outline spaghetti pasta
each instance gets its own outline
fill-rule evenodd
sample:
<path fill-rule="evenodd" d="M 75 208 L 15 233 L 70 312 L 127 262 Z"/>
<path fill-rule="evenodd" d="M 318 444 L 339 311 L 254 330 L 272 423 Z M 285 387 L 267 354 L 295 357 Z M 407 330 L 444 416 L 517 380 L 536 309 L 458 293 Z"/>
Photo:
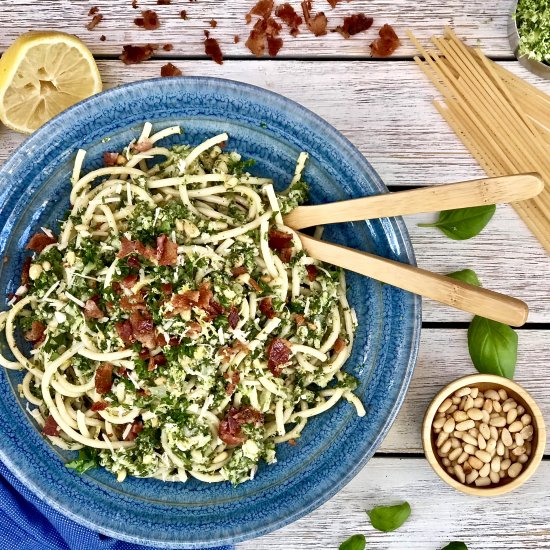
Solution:
<path fill-rule="evenodd" d="M 120 154 L 127 164 L 102 168 L 82 175 L 85 152 L 79 150 L 71 180 L 71 213 L 60 229 L 60 239 L 34 254 L 25 296 L 19 296 L 9 312 L 0 313 L 0 325 L 14 358 L 0 357 L 0 364 L 8 369 L 27 369 L 20 390 L 34 408 L 31 413 L 52 443 L 65 449 L 82 449 L 83 459 L 71 465 L 84 469 L 96 461 L 123 481 L 128 475 L 183 482 L 190 477 L 206 482 L 231 481 L 234 485 L 253 477 L 260 461 L 276 462 L 275 444 L 299 438 L 309 418 L 326 411 L 343 398 L 351 403 L 361 417 L 366 409 L 352 392 L 358 382 L 341 369 L 351 352 L 356 321 L 347 302 L 344 272 L 307 257 L 296 234 L 283 225 L 283 215 L 306 199 L 308 189 L 301 176 L 308 156 L 302 152 L 290 185 L 284 193 L 275 193 L 272 180 L 250 176 L 239 154 L 224 152 L 219 144 L 229 138 L 223 133 L 197 146 L 147 147 L 181 130 L 177 126 L 150 135 L 153 129 L 147 122 L 139 138 Z M 19 348 L 15 336 L 16 324 L 35 345 L 28 358 Z M 161 155 L 163 160 L 148 166 L 148 158 Z"/>

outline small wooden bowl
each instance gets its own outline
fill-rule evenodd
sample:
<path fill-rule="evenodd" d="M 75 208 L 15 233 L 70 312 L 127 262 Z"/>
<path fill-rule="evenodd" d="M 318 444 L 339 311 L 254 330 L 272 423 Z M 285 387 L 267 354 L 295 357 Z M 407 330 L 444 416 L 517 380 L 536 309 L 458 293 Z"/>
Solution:
<path fill-rule="evenodd" d="M 467 494 L 479 496 L 498 496 L 513 490 L 521 485 L 530 478 L 537 468 L 543 456 L 546 440 L 546 432 L 542 414 L 538 406 L 528 392 L 515 382 L 503 377 L 485 374 L 476 374 L 463 377 L 454 381 L 441 390 L 432 401 L 425 414 L 422 431 L 422 442 L 426 457 L 431 466 L 441 479 L 454 488 Z M 465 386 L 474 386 L 483 391 L 503 388 L 517 403 L 525 408 L 525 412 L 531 415 L 533 428 L 532 451 L 529 458 L 518 477 L 511 479 L 503 479 L 500 484 L 483 487 L 464 484 L 449 474 L 436 453 L 435 438 L 432 431 L 432 426 L 436 413 L 442 402 L 456 391 Z"/>

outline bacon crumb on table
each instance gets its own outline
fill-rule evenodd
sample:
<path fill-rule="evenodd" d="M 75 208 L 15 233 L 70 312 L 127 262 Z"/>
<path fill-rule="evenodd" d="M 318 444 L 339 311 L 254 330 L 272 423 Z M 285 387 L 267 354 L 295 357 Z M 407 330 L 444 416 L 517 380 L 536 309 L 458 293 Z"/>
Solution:
<path fill-rule="evenodd" d="M 103 18 L 103 14 L 95 14 L 92 19 L 86 26 L 87 30 L 91 31 L 101 22 Z"/>
<path fill-rule="evenodd" d="M 275 15 L 281 19 L 290 29 L 290 34 L 296 37 L 299 32 L 299 27 L 303 22 L 302 17 L 298 15 L 292 5 L 288 3 L 284 3 L 276 7 Z"/>
<path fill-rule="evenodd" d="M 188 19 L 187 12 L 186 10 L 181 10 L 180 14 L 180 18 L 184 20 L 186 20 Z"/>
<path fill-rule="evenodd" d="M 168 51 L 168 52 L 173 50 L 173 44 L 169 43 L 165 44 L 164 44 L 162 48 L 164 51 Z"/>
<path fill-rule="evenodd" d="M 157 13 L 153 10 L 143 10 L 141 16 L 134 19 L 134 22 L 137 26 L 142 27 L 147 30 L 157 30 L 160 26 L 160 22 Z"/>
<path fill-rule="evenodd" d="M 150 44 L 144 46 L 128 45 L 123 46 L 123 51 L 120 57 L 124 64 L 136 64 L 144 61 L 150 58 L 153 54 L 157 48 L 157 46 Z"/>
<path fill-rule="evenodd" d="M 392 54 L 400 45 L 400 41 L 392 26 L 388 24 L 384 24 L 382 28 L 379 31 L 379 38 L 375 39 L 370 45 L 371 52 L 372 56 L 381 57 L 386 57 Z"/>
<path fill-rule="evenodd" d="M 311 0 L 305 0 L 301 3 L 304 19 L 310 31 L 316 36 L 321 36 L 327 34 L 327 27 L 328 21 L 326 15 L 322 12 L 317 13 L 315 17 L 311 17 L 312 4 Z"/>
<path fill-rule="evenodd" d="M 132 8 L 137 9 L 138 7 L 138 0 L 132 0 Z"/>
<path fill-rule="evenodd" d="M 204 42 L 205 49 L 205 53 L 213 60 L 217 63 L 221 65 L 223 64 L 223 56 L 218 41 L 214 38 L 207 36 Z"/>
<path fill-rule="evenodd" d="M 217 26 L 217 21 L 215 19 L 211 19 L 209 22 L 209 23 L 212 28 L 216 28 Z"/>
<path fill-rule="evenodd" d="M 356 34 L 369 29 L 373 23 L 373 17 L 367 17 L 364 13 L 359 13 L 348 16 L 344 18 L 343 25 L 336 27 L 336 31 L 340 33 L 343 37 L 347 39 Z"/>
<path fill-rule="evenodd" d="M 161 67 L 161 77 L 169 77 L 180 76 L 183 74 L 181 70 L 171 63 L 167 63 Z"/>
<path fill-rule="evenodd" d="M 100 41 L 106 41 L 106 37 L 105 35 L 101 35 L 100 37 Z"/>
<path fill-rule="evenodd" d="M 240 36 L 238 35 L 234 35 L 234 36 L 233 40 L 235 44 L 239 43 L 240 39 Z"/>
<path fill-rule="evenodd" d="M 91 7 L 88 13 L 89 16 L 92 16 L 98 13 L 99 12 L 99 8 L 98 6 L 94 6 L 92 7 Z"/>
<path fill-rule="evenodd" d="M 160 5 L 167 5 L 171 4 L 171 0 L 157 0 L 157 4 Z"/>

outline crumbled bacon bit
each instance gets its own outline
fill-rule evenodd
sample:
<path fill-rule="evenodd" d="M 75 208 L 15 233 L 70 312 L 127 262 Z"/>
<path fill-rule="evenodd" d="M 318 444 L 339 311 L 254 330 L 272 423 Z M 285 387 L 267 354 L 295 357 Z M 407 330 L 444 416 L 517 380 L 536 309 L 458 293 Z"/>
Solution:
<path fill-rule="evenodd" d="M 160 288 L 162 293 L 170 295 L 173 293 L 173 287 L 171 283 L 161 283 Z"/>
<path fill-rule="evenodd" d="M 121 282 L 122 286 L 129 289 L 133 287 L 136 284 L 138 280 L 138 275 L 136 274 L 130 274 L 122 279 Z"/>
<path fill-rule="evenodd" d="M 181 70 L 177 67 L 171 63 L 167 63 L 161 67 L 161 77 L 171 77 L 180 76 L 183 74 Z"/>
<path fill-rule="evenodd" d="M 100 41 L 106 41 L 106 37 L 105 35 L 101 35 L 100 37 Z"/>
<path fill-rule="evenodd" d="M 228 395 L 232 395 L 236 389 L 237 385 L 240 381 L 240 374 L 236 371 L 232 373 L 231 377 L 231 381 L 226 388 L 226 394 Z"/>
<path fill-rule="evenodd" d="M 297 325 L 300 326 L 304 325 L 305 323 L 305 319 L 304 315 L 300 314 L 295 314 L 294 319 Z"/>
<path fill-rule="evenodd" d="M 233 306 L 231 306 L 228 316 L 228 321 L 229 325 L 232 329 L 236 328 L 238 324 L 240 319 L 238 310 Z"/>
<path fill-rule="evenodd" d="M 104 152 L 103 155 L 103 161 L 105 166 L 115 166 L 117 163 L 118 155 L 120 155 L 116 152 Z"/>
<path fill-rule="evenodd" d="M 180 310 L 178 309 L 186 310 L 190 309 L 198 304 L 200 293 L 199 291 L 195 291 L 189 290 L 182 294 L 178 294 L 172 297 L 172 301 L 171 302 L 175 310 Z"/>
<path fill-rule="evenodd" d="M 149 358 L 148 371 L 152 371 L 156 369 L 157 366 L 161 366 L 166 364 L 167 360 L 164 354 L 162 352 L 158 354 Z"/>
<path fill-rule="evenodd" d="M 283 263 L 289 263 L 292 257 L 292 249 L 290 248 L 284 248 L 278 253 L 280 258 Z"/>
<path fill-rule="evenodd" d="M 277 315 L 273 309 L 272 298 L 270 297 L 266 297 L 268 298 L 264 298 L 260 301 L 259 308 L 260 310 L 269 320 Z"/>
<path fill-rule="evenodd" d="M 199 323 L 195 322 L 190 322 L 185 326 L 187 326 L 185 334 L 185 336 L 192 339 L 196 339 L 200 335 L 202 331 L 202 327 Z"/>
<path fill-rule="evenodd" d="M 127 311 L 137 311 L 146 309 L 146 305 L 142 293 L 134 294 L 128 296 L 123 296 L 120 302 L 120 307 Z"/>
<path fill-rule="evenodd" d="M 212 28 L 216 28 L 217 26 L 217 21 L 215 19 L 211 19 L 209 22 L 209 23 Z"/>
<path fill-rule="evenodd" d="M 262 287 L 258 284 L 256 280 L 252 278 L 249 279 L 249 284 L 256 292 L 260 292 L 262 289 Z"/>
<path fill-rule="evenodd" d="M 138 7 L 138 0 L 132 0 L 132 8 L 137 9 Z"/>
<path fill-rule="evenodd" d="M 151 393 L 148 389 L 142 388 L 138 390 L 137 389 L 136 394 L 141 397 L 152 395 L 151 394 Z"/>
<path fill-rule="evenodd" d="M 142 27 L 147 30 L 157 30 L 160 26 L 160 22 L 157 13 L 153 10 L 142 10 L 142 16 L 134 19 L 134 22 L 137 26 Z"/>
<path fill-rule="evenodd" d="M 235 44 L 239 43 L 240 39 L 240 36 L 238 35 L 234 35 L 234 36 L 233 40 Z"/>
<path fill-rule="evenodd" d="M 269 17 L 272 12 L 274 4 L 274 0 L 259 0 L 254 7 L 250 10 L 249 15 L 257 15 L 264 19 Z"/>
<path fill-rule="evenodd" d="M 24 335 L 25 339 L 38 345 L 43 342 L 45 338 L 45 334 L 46 326 L 39 321 L 32 321 L 31 329 L 25 332 Z"/>
<path fill-rule="evenodd" d="M 125 345 L 130 346 L 136 341 L 133 335 L 132 325 L 128 319 L 124 321 L 120 321 L 115 324 L 115 328 L 120 338 L 121 338 Z"/>
<path fill-rule="evenodd" d="M 138 258 L 134 256 L 131 256 L 127 258 L 126 262 L 128 266 L 135 269 L 139 269 L 141 265 L 141 264 Z"/>
<path fill-rule="evenodd" d="M 251 424 L 257 427 L 262 426 L 264 421 L 263 414 L 259 411 L 249 406 L 237 408 L 232 406 L 225 417 L 220 423 L 218 432 L 219 438 L 228 445 L 232 446 L 241 444 L 246 440 L 246 436 L 242 431 L 241 427 L 247 424 Z"/>
<path fill-rule="evenodd" d="M 309 280 L 309 281 L 313 282 L 317 277 L 318 275 L 318 271 L 315 265 L 311 264 L 307 265 L 306 266 L 307 275 Z"/>
<path fill-rule="evenodd" d="M 91 407 L 91 410 L 96 412 L 99 411 L 105 410 L 110 405 L 106 402 L 102 401 L 96 401 L 98 402 L 94 402 Z"/>
<path fill-rule="evenodd" d="M 151 149 L 153 145 L 153 144 L 150 140 L 146 139 L 142 141 L 138 142 L 131 145 L 132 150 L 136 152 L 145 152 Z"/>
<path fill-rule="evenodd" d="M 184 20 L 186 20 L 188 19 L 187 12 L 186 10 L 181 10 L 180 14 L 180 18 Z"/>
<path fill-rule="evenodd" d="M 281 38 L 268 36 L 267 39 L 268 48 L 268 52 L 271 57 L 275 57 L 283 46 L 283 41 Z"/>
<path fill-rule="evenodd" d="M 292 234 L 282 231 L 275 229 L 271 229 L 268 234 L 268 241 L 269 247 L 273 250 L 279 251 L 292 246 Z"/>
<path fill-rule="evenodd" d="M 223 57 L 218 41 L 214 38 L 207 37 L 204 42 L 205 50 L 206 55 L 210 56 L 212 60 L 219 64 L 223 64 Z"/>
<path fill-rule="evenodd" d="M 289 360 L 291 351 L 287 340 L 280 338 L 274 338 L 269 344 L 267 348 L 268 363 L 268 367 L 274 376 L 280 376 L 282 370 L 281 365 L 286 364 Z"/>
<path fill-rule="evenodd" d="M 139 341 L 144 346 L 149 349 L 154 349 L 156 346 L 156 334 L 152 318 L 148 312 L 143 312 L 140 310 L 136 310 L 131 313 L 130 320 L 135 340 Z"/>
<path fill-rule="evenodd" d="M 100 309 L 95 301 L 89 298 L 85 303 L 84 310 L 84 315 L 85 319 L 99 319 L 104 317 L 104 312 Z"/>
<path fill-rule="evenodd" d="M 321 36 L 327 34 L 327 27 L 328 21 L 324 13 L 325 12 L 320 12 L 313 17 L 311 17 L 311 12 L 312 4 L 311 0 L 304 0 L 301 4 L 305 21 L 310 31 L 316 36 Z"/>
<path fill-rule="evenodd" d="M 92 16 L 99 12 L 99 8 L 98 6 L 95 6 L 91 7 L 88 13 L 89 16 Z"/>
<path fill-rule="evenodd" d="M 343 25 L 336 27 L 336 31 L 340 33 L 346 39 L 360 32 L 367 30 L 372 26 L 373 22 L 373 18 L 365 16 L 366 15 L 362 13 L 358 13 L 344 18 Z"/>
<path fill-rule="evenodd" d="M 346 349 L 346 344 L 345 340 L 339 337 L 338 337 L 335 342 L 333 346 L 333 348 L 334 352 L 338 354 L 344 350 Z"/>
<path fill-rule="evenodd" d="M 111 389 L 112 383 L 113 365 L 109 363 L 103 363 L 97 368 L 95 376 L 95 388 L 97 393 L 101 395 L 108 393 Z"/>
<path fill-rule="evenodd" d="M 372 56 L 382 57 L 386 57 L 392 54 L 400 45 L 400 41 L 392 26 L 386 23 L 379 31 L 380 37 L 374 40 L 370 46 Z"/>
<path fill-rule="evenodd" d="M 245 16 L 245 20 L 247 24 L 250 24 L 251 20 L 252 20 L 252 18 L 250 14 L 251 13 L 247 13 Z"/>
<path fill-rule="evenodd" d="M 339 2 L 344 1 L 342 0 L 327 0 L 328 2 L 331 6 L 334 9 Z"/>
<path fill-rule="evenodd" d="M 165 51 L 169 51 L 168 52 L 173 50 L 173 44 L 169 43 L 165 44 L 164 44 L 162 49 Z"/>
<path fill-rule="evenodd" d="M 29 272 L 32 261 L 30 257 L 25 258 L 25 259 L 23 263 L 21 275 L 21 286 L 25 286 L 29 283 L 30 279 Z"/>
<path fill-rule="evenodd" d="M 290 28 L 290 32 L 292 36 L 296 36 L 299 32 L 299 26 L 303 23 L 303 19 L 297 13 L 292 5 L 288 3 L 285 3 L 276 7 L 275 15 L 281 19 Z"/>
<path fill-rule="evenodd" d="M 245 266 L 237 266 L 239 267 L 234 267 L 232 270 L 232 275 L 235 277 L 237 277 L 248 272 Z"/>
<path fill-rule="evenodd" d="M 143 430 L 143 422 L 139 420 L 135 420 L 132 424 L 132 426 L 125 438 L 125 441 L 134 441 L 137 437 Z"/>
<path fill-rule="evenodd" d="M 157 4 L 160 5 L 167 5 L 171 4 L 171 0 L 157 0 Z"/>
<path fill-rule="evenodd" d="M 56 421 L 52 415 L 49 415 L 46 420 L 43 428 L 42 429 L 42 434 L 50 436 L 58 436 L 60 429 Z"/>
<path fill-rule="evenodd" d="M 290 445 L 295 446 L 297 445 L 297 443 L 295 439 L 289 439 L 288 442 Z"/>
<path fill-rule="evenodd" d="M 48 235 L 44 233 L 35 233 L 30 239 L 25 248 L 25 250 L 32 250 L 36 252 L 41 252 L 49 245 L 56 243 L 57 239 Z"/>
<path fill-rule="evenodd" d="M 103 14 L 95 14 L 92 19 L 86 26 L 87 30 L 91 31 L 101 22 L 103 18 Z"/>
<path fill-rule="evenodd" d="M 148 59 L 152 56 L 154 52 L 157 48 L 157 46 L 150 44 L 144 46 L 128 45 L 123 46 L 123 52 L 119 58 L 126 64 L 136 64 L 144 61 Z"/>

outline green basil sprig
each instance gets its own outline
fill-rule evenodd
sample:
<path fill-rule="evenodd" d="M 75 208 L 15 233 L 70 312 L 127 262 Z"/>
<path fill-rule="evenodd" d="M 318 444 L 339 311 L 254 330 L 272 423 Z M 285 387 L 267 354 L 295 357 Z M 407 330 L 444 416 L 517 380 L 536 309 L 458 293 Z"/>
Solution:
<path fill-rule="evenodd" d="M 396 530 L 407 520 L 411 513 L 411 508 L 408 502 L 402 502 L 404 503 L 392 506 L 378 506 L 367 512 L 369 516 L 372 526 L 376 529 L 381 531 L 388 532 Z"/>
<path fill-rule="evenodd" d="M 467 269 L 462 270 L 447 274 L 447 276 L 466 283 L 477 286 L 482 287 L 481 283 L 475 271 Z"/>
<path fill-rule="evenodd" d="M 494 374 L 512 379 L 514 375 L 517 358 L 518 340 L 517 333 L 508 326 L 504 324 L 481 317 L 475 316 L 468 329 L 468 348 L 473 364 L 480 373 Z"/>
<path fill-rule="evenodd" d="M 339 550 L 365 550 L 366 540 L 364 534 L 357 534 L 352 536 L 339 545 Z"/>
<path fill-rule="evenodd" d="M 83 473 L 91 469 L 99 467 L 99 462 L 97 452 L 98 450 L 87 447 L 80 450 L 78 458 L 70 462 L 66 463 L 66 467 L 74 470 L 79 473 Z"/>
<path fill-rule="evenodd" d="M 493 216 L 496 209 L 496 205 L 486 205 L 483 206 L 455 209 L 440 212 L 437 222 L 418 224 L 419 227 L 435 227 L 439 229 L 450 238 L 456 240 L 464 240 L 469 239 L 479 234 L 486 226 Z"/>
<path fill-rule="evenodd" d="M 451 542 L 443 548 L 440 550 L 469 550 L 464 542 L 456 541 L 452 541 L 454 542 Z"/>

